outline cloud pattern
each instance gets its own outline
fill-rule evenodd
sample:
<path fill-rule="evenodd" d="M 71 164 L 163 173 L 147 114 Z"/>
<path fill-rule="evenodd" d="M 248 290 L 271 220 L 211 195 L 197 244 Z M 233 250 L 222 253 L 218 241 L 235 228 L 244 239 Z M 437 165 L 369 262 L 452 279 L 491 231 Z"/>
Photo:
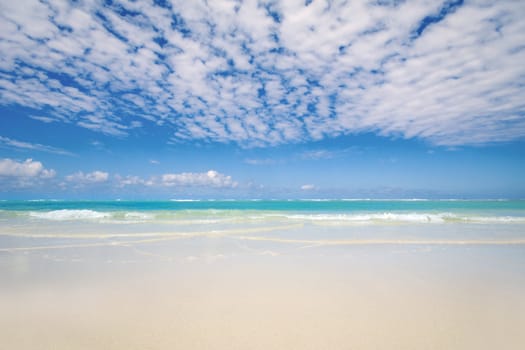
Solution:
<path fill-rule="evenodd" d="M 56 173 L 53 169 L 46 169 L 41 162 L 30 159 L 26 159 L 25 161 L 19 161 L 7 158 L 0 160 L 0 177 L 16 177 L 31 178 L 35 177 L 48 178 L 54 177 Z"/>
<path fill-rule="evenodd" d="M 309 141 L 362 132 L 371 132 L 388 137 L 419 138 L 438 145 L 466 145 L 522 139 L 525 134 L 525 22 L 520 19 L 525 13 L 525 2 L 518 0 L 484 1 L 375 0 L 371 1 L 171 1 L 163 0 L 147 1 L 91 0 L 69 2 L 57 0 L 20 0 L 0 2 L 0 104 L 22 106 L 34 110 L 32 118 L 46 122 L 68 123 L 112 136 L 123 137 L 142 128 L 170 128 L 173 142 L 195 141 L 232 142 L 245 146 L 263 146 Z"/>
<path fill-rule="evenodd" d="M 175 188 L 177 189 L 199 187 L 204 188 L 213 188 L 217 189 L 226 188 L 235 188 L 238 186 L 238 182 L 233 180 L 231 176 L 223 174 L 215 170 L 208 170 L 207 172 L 195 173 L 196 172 L 168 173 L 157 176 L 151 176 L 148 180 L 135 175 L 122 176 L 118 174 L 113 177 L 117 187 L 121 188 L 131 186 L 143 186 L 161 188 Z"/>
<path fill-rule="evenodd" d="M 88 172 L 77 171 L 60 179 L 54 179 L 57 174 L 55 170 L 45 168 L 41 162 L 30 159 L 21 161 L 8 158 L 0 159 L 0 182 L 3 186 L 0 190 L 32 188 L 46 184 L 49 188 L 72 189 L 85 189 L 94 186 L 104 186 L 108 188 L 142 187 L 162 189 L 170 188 L 179 191 L 195 188 L 208 189 L 236 189 L 240 184 L 229 176 L 215 170 L 199 173 L 188 172 L 178 173 L 168 173 L 157 176 L 152 176 L 147 179 L 132 175 L 123 176 L 119 174 L 111 175 L 107 172 L 99 170 Z"/>
<path fill-rule="evenodd" d="M 109 173 L 97 170 L 89 173 L 85 173 L 81 171 L 72 174 L 65 177 L 66 181 L 73 182 L 77 184 L 81 184 L 100 183 L 108 181 Z"/>
<path fill-rule="evenodd" d="M 71 156 L 74 154 L 70 152 L 59 148 L 46 145 L 31 143 L 23 141 L 11 139 L 6 137 L 0 136 L 0 147 L 21 150 L 36 151 L 52 153 L 62 155 L 67 155 Z"/>
<path fill-rule="evenodd" d="M 56 173 L 55 169 L 47 169 L 40 161 L 36 161 L 30 158 L 23 161 L 8 158 L 0 159 L 0 193 L 6 190 L 13 189 L 20 189 L 29 188 L 42 185 L 44 183 L 49 183 L 50 180 L 55 177 Z"/>
<path fill-rule="evenodd" d="M 203 186 L 219 188 L 229 187 L 234 188 L 237 186 L 237 182 L 232 180 L 231 176 L 220 173 L 214 170 L 210 170 L 204 173 L 188 173 L 166 174 L 162 175 L 161 181 L 161 185 L 170 187 L 175 186 L 181 186 L 185 187 L 190 186 Z"/>

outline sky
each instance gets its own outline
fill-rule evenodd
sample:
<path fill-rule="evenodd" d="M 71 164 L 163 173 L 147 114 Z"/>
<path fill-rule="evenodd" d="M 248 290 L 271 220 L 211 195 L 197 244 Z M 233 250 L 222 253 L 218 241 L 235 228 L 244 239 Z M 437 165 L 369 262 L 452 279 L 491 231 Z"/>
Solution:
<path fill-rule="evenodd" d="M 520 0 L 460 1 L 417 0 L 295 1 L 204 1 L 0 0 L 0 199 L 159 199 L 182 198 L 525 198 L 525 21 L 525 2 Z"/>

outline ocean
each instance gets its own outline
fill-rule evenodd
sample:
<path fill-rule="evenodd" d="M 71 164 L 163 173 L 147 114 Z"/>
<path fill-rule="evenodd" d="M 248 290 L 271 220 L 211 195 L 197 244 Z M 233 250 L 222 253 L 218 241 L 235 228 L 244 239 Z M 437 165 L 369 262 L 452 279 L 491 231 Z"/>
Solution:
<path fill-rule="evenodd" d="M 215 219 L 250 220 L 280 216 L 292 220 L 318 220 L 384 224 L 389 222 L 418 223 L 450 223 L 454 222 L 475 223 L 519 223 L 525 221 L 525 200 L 425 200 L 421 199 L 401 200 L 326 200 L 319 199 L 315 200 L 181 200 L 159 201 L 66 201 L 54 200 L 0 201 L 0 219 L 8 221 L 14 217 L 32 220 L 38 219 L 47 220 L 101 220 L 108 223 L 113 220 L 140 219 L 149 221 L 172 219 L 175 224 L 178 220 L 191 219 L 197 217 Z"/>
<path fill-rule="evenodd" d="M 355 243 L 359 240 L 382 243 L 398 241 L 408 243 L 423 241 L 429 244 L 441 242 L 451 244 L 457 242 L 484 243 L 522 243 L 525 226 L 525 201 L 497 200 L 412 200 L 182 200 L 160 201 L 55 201 L 41 200 L 0 202 L 0 235 L 9 236 L 12 243 L 18 238 L 30 236 L 50 241 L 67 233 L 69 239 L 85 238 L 87 230 L 99 237 L 125 236 L 131 238 L 173 235 L 209 234 L 217 236 L 219 232 L 232 238 L 260 230 L 264 237 L 271 235 L 276 239 L 289 238 L 290 230 L 294 231 L 293 236 L 295 240 L 318 240 L 320 245 L 329 244 L 331 237 L 337 237 L 338 242 Z M 16 248 L 23 251 L 23 247 L 8 247 L 4 245 L 1 249 L 5 251 Z M 300 228 L 301 234 L 295 233 Z"/>
<path fill-rule="evenodd" d="M 492 349 L 497 347 L 520 349 L 524 347 L 525 296 L 525 201 L 505 200 L 353 200 L 309 200 L 62 201 L 58 200 L 0 201 L 0 338 L 6 348 L 27 349 L 143 349 L 183 348 L 188 349 L 350 349 Z"/>

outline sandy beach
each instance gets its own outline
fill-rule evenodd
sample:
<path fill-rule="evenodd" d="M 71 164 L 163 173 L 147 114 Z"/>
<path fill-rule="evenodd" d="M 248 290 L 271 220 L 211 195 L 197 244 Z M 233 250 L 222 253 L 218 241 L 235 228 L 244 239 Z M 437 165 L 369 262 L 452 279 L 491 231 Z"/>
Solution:
<path fill-rule="evenodd" d="M 106 236 L 109 231 L 99 224 L 74 223 L 80 231 L 100 230 L 100 236 L 44 233 L 58 228 L 65 230 L 63 223 L 51 223 L 37 235 L 1 235 L 4 250 L 0 253 L 0 337 L 6 349 L 271 349 L 496 349 L 522 349 L 525 343 L 522 327 L 525 322 L 525 245 L 504 240 L 490 244 L 465 232 L 466 242 L 443 241 L 432 227 L 403 225 L 369 228 L 376 231 L 376 241 L 360 244 L 346 244 L 337 240 L 342 234 L 350 235 L 366 228 L 310 225 L 269 230 L 238 227 L 233 233 L 221 235 L 211 229 L 207 236 L 196 234 L 181 238 L 161 236 L 131 238 Z M 426 229 L 427 244 L 415 241 L 409 232 Z M 121 236 L 137 225 L 114 225 Z M 395 244 L 392 236 L 387 241 L 385 235 L 396 234 L 404 239 Z M 332 244 L 311 244 L 315 240 L 326 242 L 332 240 Z"/>

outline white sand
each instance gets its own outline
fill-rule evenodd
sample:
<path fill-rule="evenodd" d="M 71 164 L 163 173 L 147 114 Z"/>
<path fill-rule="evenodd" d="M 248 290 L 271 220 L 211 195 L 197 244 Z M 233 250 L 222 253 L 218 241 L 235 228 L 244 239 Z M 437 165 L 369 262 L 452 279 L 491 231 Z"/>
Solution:
<path fill-rule="evenodd" d="M 525 246 L 444 246 L 384 245 L 313 247 L 307 248 L 276 242 L 227 241 L 223 238 L 206 238 L 201 240 L 160 242 L 129 247 L 92 247 L 61 249 L 46 251 L 0 253 L 0 337 L 3 349 L 335 349 L 525 349 Z"/>

